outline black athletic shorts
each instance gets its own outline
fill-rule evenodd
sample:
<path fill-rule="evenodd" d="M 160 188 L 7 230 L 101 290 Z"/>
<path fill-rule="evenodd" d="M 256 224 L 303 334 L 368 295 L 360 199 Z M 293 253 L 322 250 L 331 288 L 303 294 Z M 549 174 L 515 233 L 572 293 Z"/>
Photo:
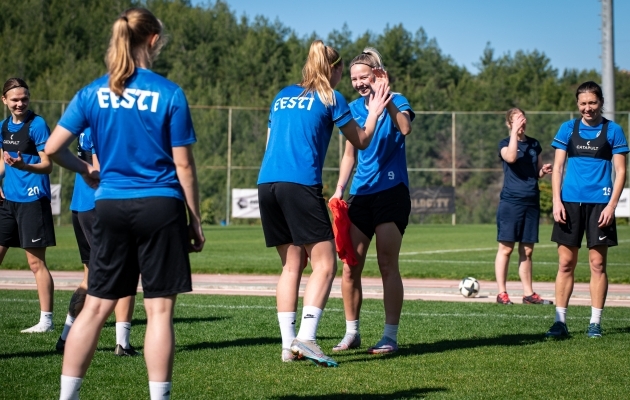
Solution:
<path fill-rule="evenodd" d="M 145 298 L 165 297 L 192 290 L 191 274 L 188 252 L 189 238 L 185 205 L 183 201 L 168 197 L 148 197 L 134 199 L 96 200 L 96 216 L 93 227 L 93 244 L 90 259 L 90 273 L 88 277 L 88 294 L 99 298 L 110 299 L 117 299 L 136 294 L 140 274 Z"/>
<path fill-rule="evenodd" d="M 394 222 L 402 236 L 408 224 L 411 205 L 409 190 L 405 184 L 401 183 L 396 186 L 373 194 L 363 195 L 351 195 L 348 200 L 349 209 L 348 213 L 351 221 L 358 229 L 370 239 L 373 237 L 376 227 L 384 223 Z"/>
<path fill-rule="evenodd" d="M 96 215 L 95 209 L 83 212 L 72 211 L 72 222 L 77 242 L 82 264 L 88 265 L 89 263 L 91 246 L 93 239 L 92 229 Z"/>
<path fill-rule="evenodd" d="M 618 245 L 617 239 L 616 222 L 613 215 L 613 221 L 611 225 L 603 228 L 598 228 L 598 220 L 601 213 L 607 204 L 563 202 L 566 213 L 566 224 L 562 224 L 554 222 L 551 241 L 567 246 L 580 248 L 584 234 L 586 231 L 587 243 L 587 248 L 591 248 L 595 246 L 604 245 L 610 247 Z"/>
<path fill-rule="evenodd" d="M 15 202 L 4 199 L 0 206 L 0 245 L 6 247 L 35 248 L 44 248 L 56 245 L 54 226 L 50 201 L 48 198 L 42 198 L 32 202 Z"/>
<path fill-rule="evenodd" d="M 258 184 L 259 206 L 264 234 L 267 248 L 287 244 L 301 245 L 321 242 L 334 239 L 332 227 L 324 198 L 323 198 L 321 185 L 309 186 L 285 182 Z"/>

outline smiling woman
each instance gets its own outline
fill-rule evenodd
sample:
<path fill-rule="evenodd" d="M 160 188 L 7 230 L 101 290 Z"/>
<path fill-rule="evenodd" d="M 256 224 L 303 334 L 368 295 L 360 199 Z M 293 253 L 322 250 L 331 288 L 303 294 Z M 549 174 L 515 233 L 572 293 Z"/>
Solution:
<path fill-rule="evenodd" d="M 10 247 L 20 247 L 25 250 L 29 266 L 35 275 L 36 279 L 41 311 L 39 323 L 30 328 L 21 331 L 24 333 L 39 333 L 53 330 L 52 312 L 53 308 L 53 281 L 45 261 L 46 248 L 56 244 L 50 203 L 51 195 L 49 177 L 53 165 L 44 151 L 45 144 L 50 134 L 50 130 L 42 118 L 29 109 L 30 92 L 27 83 L 19 78 L 10 78 L 4 83 L 2 99 L 11 114 L 2 124 L 0 140 L 0 153 L 5 161 L 0 163 L 0 179 L 5 178 L 0 194 L 0 265 Z"/>
<path fill-rule="evenodd" d="M 551 145 L 556 149 L 552 179 L 554 227 L 551 240 L 558 243 L 559 266 L 556 282 L 556 320 L 547 333 L 547 337 L 560 338 L 569 336 L 566 320 L 567 307 L 573 289 L 574 275 L 583 236 L 586 232 L 591 276 L 591 292 L 592 312 L 587 334 L 590 338 L 602 337 L 601 317 L 608 289 L 608 278 L 606 268 L 608 248 L 618 244 L 615 217 L 615 212 L 626 178 L 626 155 L 629 151 L 625 135 L 620 126 L 602 116 L 604 101 L 601 88 L 597 83 L 589 81 L 579 86 L 576 93 L 576 99 L 581 118 L 565 122 L 560 128 Z M 611 177 L 613 167 L 615 174 L 614 183 Z"/>

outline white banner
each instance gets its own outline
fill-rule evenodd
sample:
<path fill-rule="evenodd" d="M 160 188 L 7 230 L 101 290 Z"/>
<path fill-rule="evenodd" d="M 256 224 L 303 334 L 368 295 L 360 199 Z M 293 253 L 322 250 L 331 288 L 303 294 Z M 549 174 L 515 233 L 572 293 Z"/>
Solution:
<path fill-rule="evenodd" d="M 621 195 L 615 211 L 615 217 L 630 217 L 630 189 L 624 188 Z"/>
<path fill-rule="evenodd" d="M 60 215 L 61 213 L 61 184 L 52 184 L 50 185 L 51 189 L 51 202 L 52 214 L 55 215 Z"/>
<path fill-rule="evenodd" d="M 258 189 L 232 189 L 232 212 L 231 214 L 232 218 L 260 218 L 258 199 Z"/>

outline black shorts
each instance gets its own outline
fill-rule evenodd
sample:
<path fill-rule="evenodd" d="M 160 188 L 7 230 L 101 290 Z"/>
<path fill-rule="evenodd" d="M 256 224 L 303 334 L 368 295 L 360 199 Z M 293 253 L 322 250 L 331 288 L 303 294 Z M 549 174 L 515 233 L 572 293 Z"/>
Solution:
<path fill-rule="evenodd" d="M 334 239 L 331 222 L 323 195 L 321 186 L 308 186 L 285 182 L 258 184 L 259 206 L 264 234 L 267 248 L 287 244 L 301 245 L 321 242 Z"/>
<path fill-rule="evenodd" d="M 191 274 L 188 252 L 188 236 L 186 209 L 183 200 L 166 197 L 149 197 L 144 198 L 117 200 L 96 200 L 96 216 L 93 227 L 93 243 L 90 260 L 90 273 L 88 279 L 88 294 L 99 298 L 110 299 L 117 299 L 136 294 L 140 274 L 145 298 L 165 297 L 192 290 Z"/>
<path fill-rule="evenodd" d="M 504 242 L 538 243 L 539 239 L 539 229 L 540 207 L 536 205 L 531 205 L 517 204 L 504 201 L 500 201 L 498 206 L 496 218 L 497 226 L 497 241 Z"/>
<path fill-rule="evenodd" d="M 616 222 L 613 215 L 613 221 L 611 225 L 603 228 L 598 228 L 598 220 L 601 213 L 608 204 L 563 202 L 566 213 L 566 224 L 561 224 L 554 222 L 551 241 L 567 246 L 580 248 L 584 234 L 586 231 L 587 243 L 587 247 L 591 248 L 595 246 L 604 245 L 610 247 L 618 245 L 617 239 Z"/>
<path fill-rule="evenodd" d="M 32 248 L 44 248 L 56 245 L 54 225 L 50 200 L 47 198 L 42 198 L 32 202 L 15 202 L 4 199 L 0 207 L 0 246 L 9 247 Z"/>
<path fill-rule="evenodd" d="M 72 222 L 77 242 L 82 263 L 88 266 L 89 262 L 91 245 L 93 241 L 93 236 L 92 229 L 96 215 L 95 209 L 83 212 L 72 211 Z"/>
<path fill-rule="evenodd" d="M 348 214 L 351 221 L 358 229 L 370 239 L 373 237 L 376 227 L 384 223 L 394 222 L 402 236 L 408 224 L 411 205 L 409 190 L 405 184 L 401 183 L 396 186 L 373 194 L 363 195 L 351 195 L 348 200 L 349 210 Z"/>

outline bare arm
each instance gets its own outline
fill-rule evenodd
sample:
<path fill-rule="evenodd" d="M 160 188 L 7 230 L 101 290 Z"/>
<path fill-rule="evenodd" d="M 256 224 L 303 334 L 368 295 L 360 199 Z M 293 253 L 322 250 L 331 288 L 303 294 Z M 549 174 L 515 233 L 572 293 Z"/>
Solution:
<path fill-rule="evenodd" d="M 4 179 L 5 175 L 5 166 L 3 157 L 3 153 L 4 153 L 2 148 L 0 148 L 0 201 L 5 198 L 4 193 L 2 187 L 2 180 Z"/>
<path fill-rule="evenodd" d="M 336 190 L 334 194 L 331 198 L 337 198 L 342 199 L 346 187 L 351 175 L 356 162 L 356 157 L 357 151 L 353 145 L 348 141 L 346 141 L 346 145 L 340 167 L 339 178 L 337 184 Z"/>
<path fill-rule="evenodd" d="M 80 159 L 69 150 L 67 146 L 75 139 L 74 135 L 69 131 L 61 126 L 57 125 L 53 131 L 45 146 L 45 154 L 56 163 L 61 166 L 72 171 L 79 173 L 90 187 L 96 188 L 100 180 L 99 172 L 95 167 Z"/>
<path fill-rule="evenodd" d="M 561 192 L 564 169 L 567 154 L 566 151 L 560 149 L 556 149 L 553 167 L 552 178 L 552 188 L 553 210 L 554 221 L 561 223 L 566 223 L 566 212 L 561 199 Z"/>
<path fill-rule="evenodd" d="M 392 120 L 398 131 L 400 131 L 402 135 L 406 136 L 412 131 L 410 115 L 408 111 L 400 111 L 396 105 L 391 101 L 387 104 L 386 108 Z"/>
<path fill-rule="evenodd" d="M 4 152 L 3 157 L 6 164 L 16 169 L 38 174 L 51 174 L 53 165 L 51 161 L 47 155 L 44 151 L 39 151 L 38 153 L 40 157 L 40 163 L 30 164 L 25 163 L 21 154 L 18 150 L 17 157 L 13 157 L 8 154 L 10 153 Z"/>
<path fill-rule="evenodd" d="M 612 223 L 615 211 L 625 183 L 626 177 L 626 158 L 625 154 L 614 154 L 612 160 L 615 171 L 615 180 L 613 184 L 613 188 L 609 202 L 600 215 L 598 222 L 599 228 L 608 226 Z"/>
<path fill-rule="evenodd" d="M 189 250 L 193 252 L 199 252 L 204 248 L 205 238 L 201 227 L 200 210 L 199 191 L 195 164 L 191 145 L 183 146 L 173 147 L 173 158 L 176 169 L 176 173 L 184 194 L 189 216 L 189 233 L 191 242 Z"/>

